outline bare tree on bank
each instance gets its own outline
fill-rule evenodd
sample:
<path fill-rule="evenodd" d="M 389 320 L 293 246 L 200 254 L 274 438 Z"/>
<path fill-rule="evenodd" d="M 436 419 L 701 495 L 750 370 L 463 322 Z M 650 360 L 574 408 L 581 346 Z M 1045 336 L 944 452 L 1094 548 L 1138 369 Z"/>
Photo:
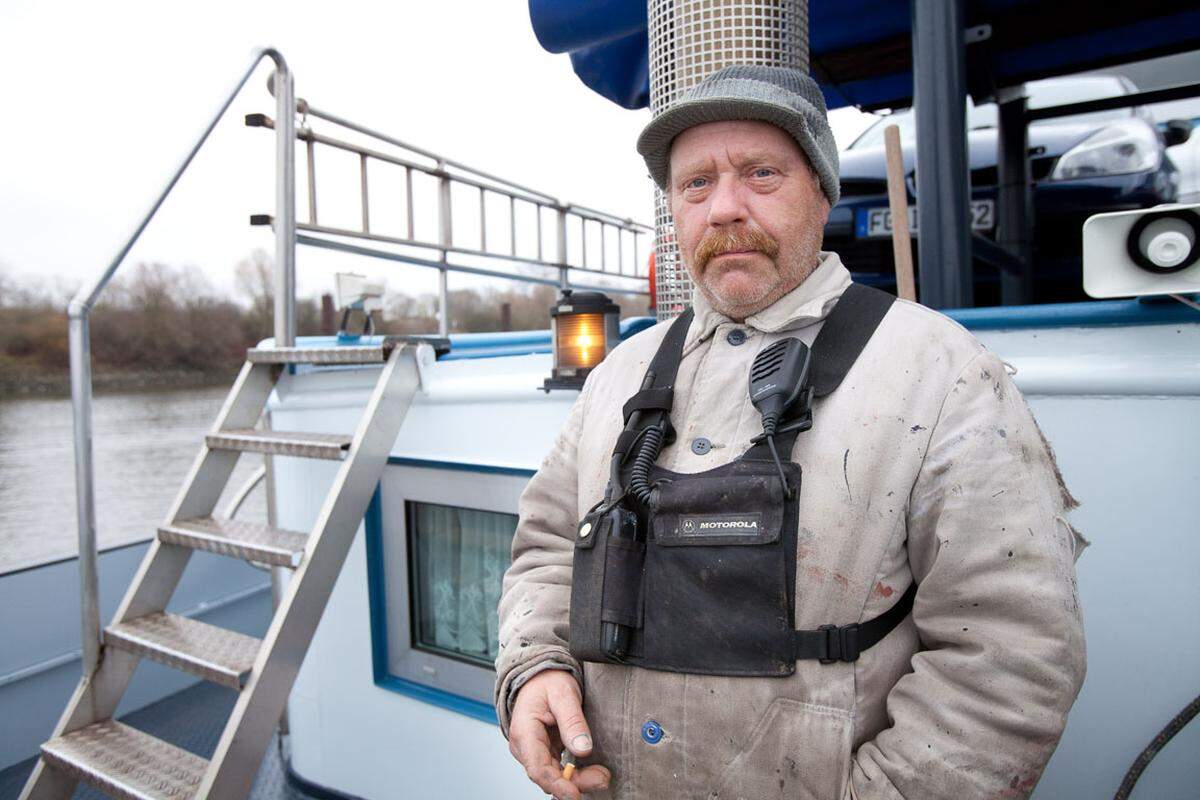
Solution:
<path fill-rule="evenodd" d="M 147 263 L 137 264 L 113 281 L 92 314 L 93 373 L 98 387 L 137 385 L 196 385 L 230 381 L 244 358 L 244 350 L 273 335 L 273 261 L 267 252 L 256 249 L 234 267 L 235 296 L 219 293 L 197 267 Z M 0 267 L 0 395 L 67 390 L 68 358 L 65 305 L 76 289 L 63 283 L 15 275 Z M 554 286 L 513 283 L 503 286 L 464 287 L 450 291 L 450 329 L 453 333 L 548 329 L 549 311 L 559 295 Z M 379 334 L 435 334 L 438 329 L 438 302 L 434 294 L 409 295 L 402 292 L 386 292 L 383 318 L 376 320 Z M 297 333 L 301 336 L 323 334 L 319 299 L 303 297 L 296 302 Z M 644 299 L 614 294 L 624 316 L 645 314 Z"/>

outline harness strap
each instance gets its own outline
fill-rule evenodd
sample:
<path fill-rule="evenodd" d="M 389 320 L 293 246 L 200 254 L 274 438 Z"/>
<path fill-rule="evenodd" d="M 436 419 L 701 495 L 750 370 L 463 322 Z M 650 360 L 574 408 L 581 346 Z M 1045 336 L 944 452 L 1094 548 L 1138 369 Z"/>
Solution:
<path fill-rule="evenodd" d="M 816 397 L 824 397 L 836 390 L 874 334 L 896 298 L 886 292 L 856 283 L 851 283 L 831 311 L 812 346 L 811 386 Z M 690 307 L 675 319 L 650 363 L 646 373 L 654 372 L 654 380 L 625 403 L 625 429 L 618 438 L 613 453 L 623 459 L 643 428 L 666 421 L 669 425 L 675 382 L 683 356 L 683 346 L 695 313 Z M 917 594 L 915 582 L 889 610 L 874 619 L 851 625 L 823 625 L 816 630 L 792 632 L 796 659 L 816 659 L 825 665 L 840 661 L 857 661 L 860 653 L 878 643 L 908 616 Z M 778 449 L 789 454 L 800 430 L 794 429 L 779 437 Z M 761 442 L 746 452 L 742 458 L 766 458 L 766 442 Z"/>
<path fill-rule="evenodd" d="M 894 606 L 882 615 L 866 622 L 842 626 L 824 625 L 815 630 L 794 630 L 795 659 L 815 659 L 824 665 L 838 661 L 855 662 L 862 651 L 870 648 L 883 639 L 908 616 L 913 606 L 918 586 L 913 582 Z"/>
<path fill-rule="evenodd" d="M 858 283 L 851 283 L 843 293 L 828 316 L 812 347 L 811 383 L 816 397 L 823 397 L 833 392 L 840 384 L 896 299 L 893 295 Z M 632 411 L 641 408 L 669 414 L 673 400 L 673 387 L 682 358 L 682 353 L 687 333 L 694 316 L 694 309 L 690 307 L 673 321 L 648 368 L 655 376 L 652 386 L 633 395 L 623 408 L 627 425 Z"/>
<path fill-rule="evenodd" d="M 665 421 L 667 430 L 667 441 L 674 441 L 674 430 L 671 425 L 669 413 L 673 403 L 673 386 L 682 356 L 682 351 L 691 322 L 694 317 L 694 310 L 690 307 L 673 321 L 650 364 L 646 374 L 653 372 L 654 379 L 651 385 L 632 396 L 623 407 L 625 429 L 618 437 L 613 454 L 623 460 L 642 429 Z"/>
<path fill-rule="evenodd" d="M 880 290 L 852 282 L 842 295 L 828 316 L 812 347 L 811 385 L 817 397 L 824 397 L 830 394 L 840 385 L 895 300 L 894 296 Z"/>
<path fill-rule="evenodd" d="M 639 391 L 629 398 L 623 407 L 623 416 L 624 420 L 627 424 L 632 413 L 637 410 L 656 410 L 669 412 L 673 406 L 673 387 L 655 387 Z"/>
<path fill-rule="evenodd" d="M 674 320 L 647 369 L 655 373 L 654 388 L 672 388 L 678 371 L 687 334 L 694 316 L 694 309 L 690 306 Z"/>
<path fill-rule="evenodd" d="M 837 388 L 871 338 L 896 298 L 888 293 L 857 283 L 850 283 L 827 317 L 811 348 L 810 386 L 815 397 L 826 397 Z M 794 429 L 776 436 L 777 451 L 782 454 L 790 454 L 800 431 Z M 747 451 L 745 458 L 765 460 L 770 457 L 767 442 L 759 442 Z M 788 417 L 781 426 L 786 430 L 788 424 L 794 417 Z M 799 409 L 801 416 L 812 409 Z"/>

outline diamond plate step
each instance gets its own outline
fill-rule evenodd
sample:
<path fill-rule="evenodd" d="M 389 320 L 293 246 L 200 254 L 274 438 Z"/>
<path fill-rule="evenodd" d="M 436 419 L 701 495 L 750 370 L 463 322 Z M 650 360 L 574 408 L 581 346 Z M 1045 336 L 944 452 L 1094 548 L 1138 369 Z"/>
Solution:
<path fill-rule="evenodd" d="M 48 765 L 121 800 L 189 800 L 194 797 L 208 765 L 206 760 L 189 752 L 123 724 L 110 720 L 94 724 L 52 740 L 42 745 L 42 755 Z"/>
<path fill-rule="evenodd" d="M 275 348 L 252 348 L 247 351 L 247 360 L 253 363 L 284 364 L 323 364 L 327 365 L 362 364 L 376 364 L 385 362 L 389 351 L 382 345 L 374 346 L 346 346 L 313 348 L 297 347 Z"/>
<path fill-rule="evenodd" d="M 260 431 L 252 429 L 232 429 L 206 435 L 206 442 L 209 448 L 264 453 L 276 455 L 336 460 L 342 459 L 349 447 L 353 437 L 348 434 L 333 434 L 275 431 Z"/>
<path fill-rule="evenodd" d="M 110 626 L 105 629 L 105 643 L 198 676 L 206 680 L 239 690 L 253 667 L 261 643 L 258 639 L 182 616 L 159 612 Z"/>
<path fill-rule="evenodd" d="M 274 528 L 263 524 L 237 520 L 216 518 L 200 518 L 181 521 L 159 528 L 158 537 L 161 541 L 240 559 L 280 566 L 295 568 L 301 563 L 308 536 L 296 532 Z"/>

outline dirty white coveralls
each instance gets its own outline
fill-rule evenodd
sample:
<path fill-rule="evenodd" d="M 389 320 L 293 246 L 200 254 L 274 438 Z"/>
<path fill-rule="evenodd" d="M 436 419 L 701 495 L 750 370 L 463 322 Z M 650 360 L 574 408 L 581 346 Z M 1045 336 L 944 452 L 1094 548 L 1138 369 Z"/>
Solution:
<path fill-rule="evenodd" d="M 958 324 L 924 306 L 897 300 L 837 391 L 815 403 L 813 429 L 799 435 L 791 458 L 802 466 L 795 609 L 797 629 L 870 620 L 888 610 L 914 580 L 919 586 L 912 615 L 854 663 L 801 660 L 792 677 L 717 677 L 575 661 L 568 651 L 573 541 L 578 520 L 602 497 L 625 402 L 636 390 L 669 325 L 661 323 L 623 342 L 590 374 L 553 447 L 521 496 L 512 564 L 503 581 L 495 701 L 504 735 L 516 690 L 533 674 L 551 667 L 567 668 L 581 681 L 595 752 L 584 763 L 603 763 L 614 772 L 610 789 L 591 798 L 908 798 L 1011 798 L 1029 795 L 1056 746 L 1085 673 L 1085 647 L 1073 560 L 1083 542 L 1064 518 L 1073 505 L 1039 429 L 1001 361 Z M 760 349 L 788 335 L 810 344 L 851 278 L 836 253 L 821 252 L 821 263 L 805 282 L 768 308 L 737 324 L 714 310 L 697 291 L 670 415 L 678 436 L 656 463 L 677 472 L 696 473 L 732 461 L 746 451 L 762 424 L 748 396 L 748 367 Z M 662 739 L 651 745 L 641 734 L 649 719 L 662 725 Z M 698 455 L 690 446 L 700 436 L 712 442 L 710 451 Z M 672 587 L 646 586 L 645 603 Z M 743 344 L 728 335 L 737 328 L 748 334 Z"/>

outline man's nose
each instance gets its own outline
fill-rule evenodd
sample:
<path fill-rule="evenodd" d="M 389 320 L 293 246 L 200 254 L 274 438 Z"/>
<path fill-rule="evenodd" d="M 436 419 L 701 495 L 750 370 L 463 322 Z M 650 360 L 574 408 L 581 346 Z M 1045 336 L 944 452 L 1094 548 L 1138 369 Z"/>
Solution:
<path fill-rule="evenodd" d="M 739 182 L 731 177 L 726 176 L 718 180 L 711 197 L 707 222 L 711 225 L 723 225 L 742 222 L 746 221 L 748 214 Z"/>

